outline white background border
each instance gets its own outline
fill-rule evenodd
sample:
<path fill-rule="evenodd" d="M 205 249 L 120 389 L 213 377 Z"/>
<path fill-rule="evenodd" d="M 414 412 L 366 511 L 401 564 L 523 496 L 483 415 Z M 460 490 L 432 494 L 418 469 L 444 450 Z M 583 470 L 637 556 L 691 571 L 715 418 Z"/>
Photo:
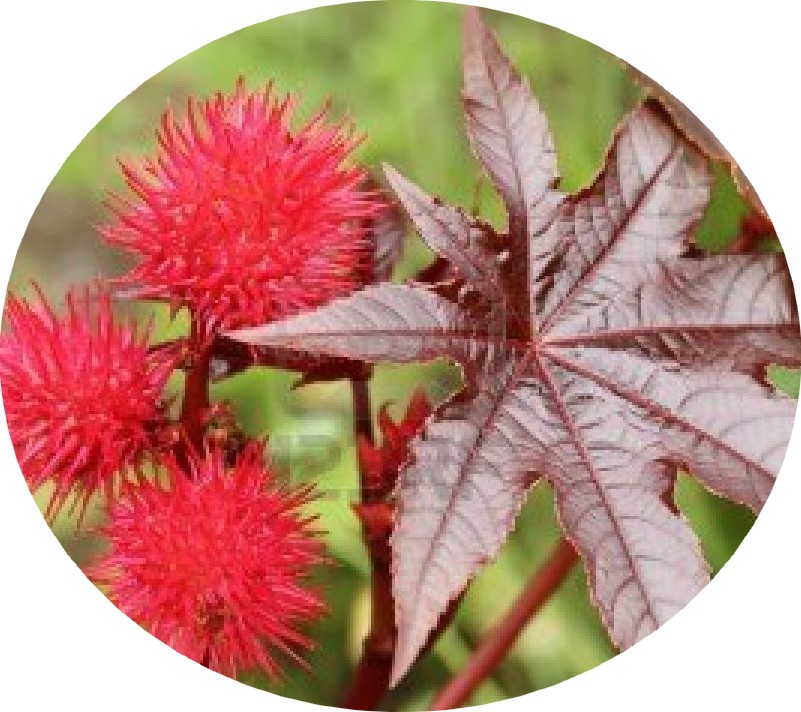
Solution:
<path fill-rule="evenodd" d="M 153 74 L 189 52 L 234 30 L 276 16 L 330 2 L 186 2 L 182 1 L 72 2 L 8 2 L 0 9 L 2 93 L 0 116 L 0 284 L 6 285 L 16 249 L 41 195 L 71 150 L 111 107 Z M 151 638 L 109 604 L 69 559 L 42 520 L 23 483 L 0 412 L 0 541 L 3 547 L 0 594 L 0 704 L 4 709 L 165 710 L 231 710 L 302 709 L 305 704 L 265 694 L 204 670 Z M 718 135 L 756 186 L 781 235 L 797 283 L 801 285 L 801 245 L 798 241 L 800 199 L 794 176 L 801 168 L 799 115 L 796 111 L 800 39 L 792 3 L 766 2 L 744 4 L 673 0 L 669 3 L 627 2 L 487 2 L 486 6 L 523 14 L 576 34 L 628 60 L 677 95 Z M 801 539 L 799 463 L 801 444 L 797 429 L 776 487 L 754 529 L 723 572 L 676 619 L 628 653 L 567 683 L 501 704 L 507 709 L 571 710 L 580 706 L 637 712 L 675 708 L 797 710 L 800 636 L 798 543 Z"/>

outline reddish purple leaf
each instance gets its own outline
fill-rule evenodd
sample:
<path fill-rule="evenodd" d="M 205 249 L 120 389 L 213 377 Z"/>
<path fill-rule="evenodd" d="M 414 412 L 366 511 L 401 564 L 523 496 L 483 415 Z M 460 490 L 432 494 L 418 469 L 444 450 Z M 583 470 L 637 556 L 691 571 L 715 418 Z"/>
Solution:
<path fill-rule="evenodd" d="M 546 119 L 531 93 L 527 80 L 522 77 L 502 52 L 493 34 L 484 24 L 476 8 L 467 8 L 465 12 L 464 33 L 464 80 L 463 97 L 466 129 L 472 148 L 505 201 L 511 219 L 525 220 L 531 208 L 541 201 L 556 178 L 556 155 Z"/>
<path fill-rule="evenodd" d="M 526 259 L 527 246 L 530 235 L 542 227 L 550 212 L 543 207 L 553 202 L 551 188 L 557 183 L 556 154 L 546 118 L 532 94 L 528 83 L 503 53 L 491 30 L 484 24 L 477 8 L 470 7 L 465 10 L 464 29 L 463 89 L 462 93 L 466 133 L 474 153 L 495 185 L 505 204 L 509 215 L 507 248 L 512 255 L 505 267 L 503 277 L 510 292 L 528 292 L 528 279 Z M 525 323 L 515 310 L 507 315 L 519 325 Z"/>
<path fill-rule="evenodd" d="M 565 347 L 581 344 L 639 350 L 650 358 L 671 362 L 676 366 L 742 371 L 762 378 L 765 365 L 776 362 L 798 367 L 798 320 L 788 268 L 783 255 L 714 256 L 702 259 L 671 259 L 637 264 L 617 263 L 606 270 L 603 281 L 593 281 L 578 290 L 573 301 L 552 324 L 550 342 Z"/>
<path fill-rule="evenodd" d="M 497 256 L 489 250 L 481 228 L 464 212 L 428 195 L 417 186 L 403 177 L 391 166 L 385 165 L 384 170 L 389 182 L 426 244 L 435 252 L 448 261 L 467 284 L 476 289 L 491 303 L 497 303 L 504 298 Z"/>
<path fill-rule="evenodd" d="M 759 511 L 769 493 L 787 444 L 797 404 L 762 384 L 766 363 L 801 364 L 799 321 L 785 260 L 775 255 L 688 256 L 693 229 L 707 207 L 710 180 L 707 161 L 656 102 L 649 101 L 631 113 L 618 130 L 599 176 L 591 186 L 570 197 L 555 190 L 552 142 L 537 105 L 475 10 L 469 10 L 465 27 L 466 124 L 473 146 L 510 211 L 507 234 L 485 234 L 461 212 L 434 199 L 392 170 L 389 179 L 424 240 L 450 265 L 437 273 L 458 275 L 464 288 L 451 294 L 414 285 L 373 287 L 311 313 L 237 335 L 252 343 L 359 359 L 401 361 L 447 356 L 469 365 L 465 390 L 440 408 L 411 446 L 412 456 L 397 490 L 398 516 L 392 542 L 398 640 L 392 678 L 396 683 L 414 662 L 441 614 L 504 542 L 532 481 L 541 475 L 553 484 L 561 525 L 584 559 L 592 596 L 615 643 L 627 648 L 666 621 L 699 591 L 710 576 L 691 528 L 669 501 L 678 467 L 692 472 L 710 489 Z M 492 308 L 477 311 L 465 299 L 471 290 Z"/>
<path fill-rule="evenodd" d="M 304 351 L 371 362 L 383 360 L 408 362 L 428 360 L 444 354 L 465 359 L 473 339 L 471 317 L 466 311 L 423 286 L 385 284 L 366 288 L 352 295 L 285 321 L 274 322 L 261 327 L 243 329 L 227 334 L 230 338 L 256 346 Z"/>
<path fill-rule="evenodd" d="M 606 160 L 605 169 L 590 187 L 561 201 L 555 211 L 542 220 L 548 226 L 532 237 L 530 249 L 530 275 L 534 313 L 541 328 L 547 330 L 560 311 L 569 308 L 580 292 L 604 281 L 608 270 L 618 269 L 621 262 L 681 256 L 686 249 L 692 229 L 702 216 L 709 197 L 709 179 L 703 158 L 684 142 L 661 111 L 650 104 L 634 111 L 618 131 Z"/>

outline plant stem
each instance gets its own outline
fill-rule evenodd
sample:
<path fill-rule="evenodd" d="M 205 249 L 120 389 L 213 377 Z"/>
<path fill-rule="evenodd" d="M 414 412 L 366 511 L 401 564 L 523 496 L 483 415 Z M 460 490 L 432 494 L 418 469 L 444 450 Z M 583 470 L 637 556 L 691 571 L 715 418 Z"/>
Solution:
<path fill-rule="evenodd" d="M 363 644 L 363 653 L 341 706 L 347 709 L 362 710 L 376 710 L 388 690 L 394 651 L 395 639 L 394 606 L 392 598 L 390 573 L 388 562 L 377 561 L 371 552 L 372 570 L 372 613 L 369 633 Z"/>
<path fill-rule="evenodd" d="M 474 691 L 494 670 L 503 659 L 531 618 L 559 587 L 577 560 L 577 554 L 571 543 L 562 539 L 541 568 L 536 572 L 505 616 L 484 636 L 465 667 L 451 679 L 435 698 L 430 710 L 445 710 L 459 707 L 469 700 Z"/>
<path fill-rule="evenodd" d="M 362 525 L 372 570 L 371 577 L 371 619 L 369 633 L 364 642 L 362 657 L 341 705 L 347 709 L 375 710 L 388 689 L 396 634 L 391 586 L 390 555 L 387 531 L 371 531 L 363 518 Z M 355 433 L 372 444 L 374 440 L 368 378 L 351 379 Z M 366 486 L 365 473 L 360 466 L 361 504 L 368 505 L 375 503 L 375 494 Z"/>
<path fill-rule="evenodd" d="M 204 345 L 198 335 L 198 327 L 193 317 L 190 341 L 191 364 L 186 370 L 186 376 L 181 416 L 181 421 L 187 441 L 185 450 L 190 450 L 181 455 L 185 465 L 189 465 L 189 451 L 202 456 L 204 449 L 205 420 L 209 405 L 209 393 L 208 389 L 210 372 L 211 350 Z M 191 467 L 185 467 L 187 473 L 191 472 Z"/>
<path fill-rule="evenodd" d="M 370 444 L 374 444 L 375 441 L 372 424 L 372 413 L 369 389 L 369 373 L 362 378 L 351 378 L 351 385 L 353 404 L 354 432 L 357 437 L 361 436 L 367 440 Z M 360 467 L 360 476 L 364 476 Z"/>

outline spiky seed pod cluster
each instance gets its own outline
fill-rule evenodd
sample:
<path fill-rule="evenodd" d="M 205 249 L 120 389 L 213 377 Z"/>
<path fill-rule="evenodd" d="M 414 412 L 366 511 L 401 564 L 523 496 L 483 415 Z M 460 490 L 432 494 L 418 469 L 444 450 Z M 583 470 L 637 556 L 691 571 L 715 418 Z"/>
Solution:
<path fill-rule="evenodd" d="M 281 655 L 298 659 L 313 643 L 300 629 L 326 610 L 317 591 L 307 583 L 311 568 L 323 561 L 323 543 L 301 511 L 310 495 L 308 490 L 280 489 L 266 465 L 263 446 L 229 436 L 236 424 L 215 422 L 225 411 L 209 408 L 204 371 L 193 364 L 208 363 L 219 330 L 257 325 L 317 306 L 361 287 L 372 271 L 371 225 L 386 207 L 351 156 L 359 141 L 344 124 L 328 124 L 325 110 L 293 129 L 294 99 L 278 96 L 271 86 L 250 94 L 241 80 L 233 93 L 199 103 L 192 99 L 183 118 L 166 111 L 157 134 L 158 148 L 152 157 L 122 167 L 130 194 L 111 198 L 114 219 L 100 231 L 106 241 L 137 256 L 135 268 L 117 280 L 117 288 L 132 298 L 165 301 L 174 310 L 187 306 L 193 323 L 188 341 L 179 348 L 151 348 L 132 322 L 115 320 L 108 292 L 92 288 L 68 293 L 64 316 L 59 316 L 39 291 L 31 301 L 11 296 L 6 305 L 6 327 L 0 339 L 0 377 L 11 436 L 23 470 L 32 490 L 51 480 L 55 488 L 48 514 L 52 517 L 72 495 L 82 513 L 94 492 L 107 493 L 107 550 L 88 571 L 125 613 L 179 652 L 229 676 L 257 666 L 275 676 Z M 180 367 L 198 382 L 186 391 L 179 421 L 171 421 L 162 394 L 172 371 Z M 151 477 L 137 477 L 148 457 Z"/>
<path fill-rule="evenodd" d="M 273 677 L 280 671 L 277 653 L 300 661 L 299 652 L 312 648 L 312 640 L 298 630 L 298 626 L 318 618 L 326 609 L 317 592 L 307 585 L 311 568 L 323 560 L 323 543 L 314 530 L 314 523 L 298 511 L 309 499 L 309 489 L 280 489 L 264 464 L 262 446 L 251 442 L 229 468 L 221 451 L 211 450 L 202 459 L 192 459 L 190 476 L 170 457 L 163 462 L 169 477 L 169 487 L 154 481 L 126 488 L 111 508 L 109 521 L 103 529 L 110 548 L 88 573 L 106 588 L 111 599 L 124 612 L 168 645 L 194 660 L 233 678 L 239 670 L 260 667 Z"/>
<path fill-rule="evenodd" d="M 23 473 L 34 491 L 50 479 L 55 484 L 48 512 L 52 517 L 73 493 L 80 510 L 94 493 L 105 490 L 109 494 L 117 473 L 135 472 L 154 445 L 159 428 L 166 423 L 161 394 L 174 365 L 165 355 L 149 352 L 147 331 L 138 334 L 134 323 L 115 320 L 108 294 L 88 289 L 68 293 L 65 314 L 59 318 L 38 288 L 30 301 L 11 295 L 5 309 L 7 328 L 0 337 L 0 379 L 9 430 Z"/>
<path fill-rule="evenodd" d="M 218 95 L 198 105 L 192 99 L 182 119 L 167 111 L 162 119 L 156 156 L 122 167 L 131 195 L 110 200 L 117 219 L 101 230 L 105 240 L 134 254 L 140 261 L 123 280 L 135 297 L 167 301 L 175 308 L 188 306 L 206 332 L 258 325 L 316 306 L 361 287 L 369 260 L 368 222 L 385 208 L 375 191 L 367 190 L 365 169 L 348 161 L 358 141 L 343 124 L 327 125 L 325 109 L 293 131 L 294 99 L 277 96 L 272 86 L 249 94 L 241 79 L 232 95 Z"/>

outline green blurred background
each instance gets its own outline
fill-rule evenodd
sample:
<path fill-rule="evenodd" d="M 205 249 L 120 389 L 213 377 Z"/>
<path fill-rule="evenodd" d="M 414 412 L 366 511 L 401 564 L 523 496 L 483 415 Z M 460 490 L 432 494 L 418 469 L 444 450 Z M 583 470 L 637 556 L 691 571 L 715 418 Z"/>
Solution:
<path fill-rule="evenodd" d="M 92 227 L 107 219 L 102 204 L 105 190 L 123 190 L 115 159 L 137 156 L 153 148 L 155 124 L 168 104 L 182 110 L 187 96 L 232 90 L 236 77 L 243 74 L 252 88 L 274 79 L 280 89 L 300 94 L 306 114 L 330 98 L 334 115 L 348 115 L 368 137 L 358 157 L 375 169 L 385 160 L 423 186 L 469 208 L 478 200 L 482 214 L 497 222 L 503 213 L 471 156 L 460 125 L 460 7 L 446 4 L 387 0 L 325 8 L 273 20 L 227 36 L 187 56 L 143 84 L 102 119 L 68 158 L 42 199 L 22 243 L 12 277 L 12 288 L 23 292 L 33 278 L 57 301 L 71 284 L 125 269 L 125 260 L 99 244 Z M 214 386 L 214 398 L 231 400 L 249 433 L 268 434 L 276 464 L 295 481 L 316 481 L 328 495 L 317 505 L 337 565 L 322 578 L 333 613 L 311 632 L 318 643 L 308 674 L 288 666 L 285 680 L 276 685 L 258 676 L 243 676 L 243 682 L 307 701 L 336 705 L 356 662 L 369 617 L 368 566 L 358 523 L 347 505 L 355 499 L 357 477 L 352 436 L 349 387 L 344 382 L 290 390 L 295 374 L 256 369 Z M 548 116 L 557 146 L 564 188 L 574 189 L 592 180 L 614 127 L 639 96 L 619 60 L 574 37 L 516 16 L 487 12 L 507 52 L 528 77 Z M 541 564 L 558 538 L 549 488 L 542 484 L 533 491 L 515 530 L 496 561 L 479 575 L 466 596 L 454 624 L 384 704 L 390 710 L 424 710 L 436 690 L 463 665 L 481 633 L 505 611 L 529 575 Z M 582 571 L 578 566 L 558 593 L 527 628 L 503 664 L 472 698 L 475 705 L 522 694 L 556 683 L 602 663 L 615 653 L 587 597 Z M 715 573 L 727 561 L 752 525 L 750 513 L 710 495 L 682 475 L 676 498 L 695 528 Z M 371 387 L 374 406 L 390 401 L 393 414 L 400 414 L 414 387 L 421 386 L 438 401 L 459 383 L 454 369 L 443 363 L 416 367 L 380 367 Z M 699 242 L 708 249 L 723 250 L 737 230 L 744 208 L 724 170 L 716 170 L 717 182 L 711 209 L 700 231 Z M 101 543 L 63 514 L 55 523 L 54 531 L 76 563 L 83 565 Z M 395 278 L 410 276 L 431 258 L 412 236 Z M 160 311 L 156 314 L 159 339 L 183 330 L 181 319 L 171 325 Z M 775 382 L 797 396 L 797 374 L 774 370 Z M 98 522 L 103 514 L 95 504 L 89 520 Z M 43 507 L 48 493 L 40 492 L 36 498 Z M 180 378 L 171 387 L 180 390 Z"/>

